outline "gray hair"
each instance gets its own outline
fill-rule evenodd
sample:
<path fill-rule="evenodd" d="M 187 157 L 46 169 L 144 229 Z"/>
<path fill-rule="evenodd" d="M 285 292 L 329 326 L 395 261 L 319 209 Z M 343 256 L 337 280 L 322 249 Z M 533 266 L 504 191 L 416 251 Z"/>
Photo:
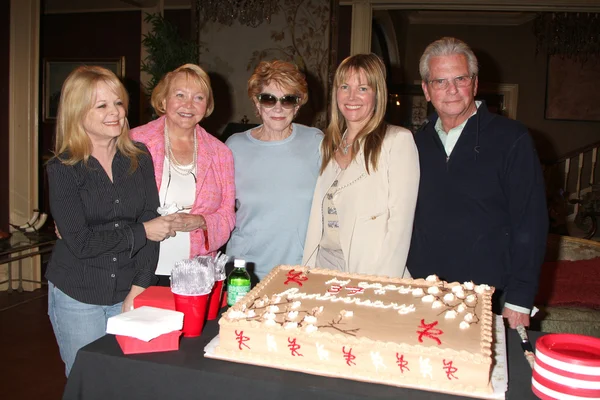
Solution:
<path fill-rule="evenodd" d="M 461 54 L 465 56 L 467 60 L 469 72 L 470 75 L 478 75 L 478 64 L 476 56 L 466 43 L 456 38 L 450 37 L 444 37 L 435 41 L 428 45 L 420 59 L 419 66 L 419 72 L 423 81 L 429 81 L 430 75 L 429 64 L 431 57 L 446 56 L 458 54 Z"/>

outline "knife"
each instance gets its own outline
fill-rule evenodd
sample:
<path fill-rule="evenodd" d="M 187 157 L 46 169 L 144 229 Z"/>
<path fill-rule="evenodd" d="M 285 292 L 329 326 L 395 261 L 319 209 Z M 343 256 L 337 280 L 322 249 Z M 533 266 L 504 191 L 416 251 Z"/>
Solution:
<path fill-rule="evenodd" d="M 524 352 L 525 357 L 533 370 L 535 361 L 535 355 L 531 344 L 528 337 L 527 331 L 523 325 L 518 325 L 516 329 L 521 339 L 521 346 Z"/>

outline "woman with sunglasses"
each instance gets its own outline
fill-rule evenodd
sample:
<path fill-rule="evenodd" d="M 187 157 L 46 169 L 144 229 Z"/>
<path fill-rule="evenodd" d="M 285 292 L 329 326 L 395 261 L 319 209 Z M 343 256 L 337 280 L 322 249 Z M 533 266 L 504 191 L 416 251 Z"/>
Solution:
<path fill-rule="evenodd" d="M 213 96 L 209 77 L 203 69 L 193 64 L 186 64 L 166 74 L 152 92 L 151 104 L 160 118 L 145 125 L 131 130 L 132 139 L 146 144 L 153 158 L 156 184 L 158 188 L 160 203 L 159 211 L 162 215 L 173 214 L 182 227 L 176 234 L 169 237 L 161 243 L 157 271 L 160 285 L 168 286 L 172 268 L 175 262 L 201 255 L 214 255 L 219 248 L 225 244 L 235 224 L 234 199 L 235 195 L 233 161 L 230 150 L 221 142 L 200 127 L 199 122 L 212 113 L 214 106 Z"/>
<path fill-rule="evenodd" d="M 236 226 L 227 247 L 228 255 L 242 258 L 254 265 L 254 278 L 263 279 L 274 266 L 281 264 L 297 265 L 301 261 L 312 196 L 319 169 L 319 146 L 323 136 L 320 130 L 292 122 L 299 110 L 308 100 L 307 84 L 304 76 L 293 63 L 277 61 L 260 62 L 248 82 L 248 94 L 256 109 L 257 116 L 262 120 L 262 124 L 256 128 L 231 136 L 226 143 L 232 151 L 235 163 L 235 174 L 237 217 Z"/>
<path fill-rule="evenodd" d="M 387 102 L 386 75 L 385 66 L 379 57 L 373 54 L 358 54 L 345 59 L 337 69 L 334 80 L 330 120 L 321 148 L 322 162 L 313 200 L 303 260 L 304 264 L 348 272 L 396 277 L 410 277 L 405 266 L 410 243 L 420 175 L 418 154 L 411 132 L 401 127 L 386 124 L 384 120 Z"/>

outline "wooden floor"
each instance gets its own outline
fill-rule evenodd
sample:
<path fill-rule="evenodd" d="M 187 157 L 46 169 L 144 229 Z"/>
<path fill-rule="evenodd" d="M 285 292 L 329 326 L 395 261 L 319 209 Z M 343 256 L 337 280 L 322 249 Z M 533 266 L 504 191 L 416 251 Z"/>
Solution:
<path fill-rule="evenodd" d="M 0 398 L 8 400 L 56 400 L 61 399 L 66 379 L 64 373 L 64 368 L 47 313 L 47 286 L 35 291 L 19 293 L 14 291 L 10 294 L 4 291 L 0 295 Z"/>

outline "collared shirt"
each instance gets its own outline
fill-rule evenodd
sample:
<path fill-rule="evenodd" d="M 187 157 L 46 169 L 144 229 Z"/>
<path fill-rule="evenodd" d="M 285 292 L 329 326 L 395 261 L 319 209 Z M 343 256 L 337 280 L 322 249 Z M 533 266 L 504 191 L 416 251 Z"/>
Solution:
<path fill-rule="evenodd" d="M 469 119 L 477 113 L 477 110 L 482 103 L 481 101 L 476 101 L 476 110 L 462 123 L 446 132 L 443 129 L 441 118 L 438 118 L 434 127 L 444 147 L 447 156 L 449 157 L 457 142 L 461 134 Z"/>
<path fill-rule="evenodd" d="M 145 145 L 137 144 L 145 153 L 138 157 L 139 163 L 135 171 L 131 172 L 129 159 L 117 151 L 112 162 L 112 182 L 98 160 L 91 156 L 86 165 L 82 162 L 72 165 L 65 165 L 56 157 L 47 164 L 50 209 L 62 238 L 56 241 L 45 277 L 67 295 L 83 303 L 99 305 L 112 305 L 123 301 L 129 292 L 132 285 L 147 287 L 152 283 L 158 258 L 159 243 L 147 240 L 143 223 L 149 221 L 158 216 L 156 211 L 159 203 L 152 162 Z"/>

